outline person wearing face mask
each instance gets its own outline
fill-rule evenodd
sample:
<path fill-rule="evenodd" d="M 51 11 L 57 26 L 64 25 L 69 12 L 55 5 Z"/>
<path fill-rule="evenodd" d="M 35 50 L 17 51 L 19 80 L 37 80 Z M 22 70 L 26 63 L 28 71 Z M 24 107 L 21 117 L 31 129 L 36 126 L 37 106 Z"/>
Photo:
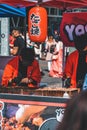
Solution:
<path fill-rule="evenodd" d="M 85 76 L 87 72 L 87 33 L 83 34 L 78 36 L 74 35 L 74 42 L 76 50 L 69 55 L 66 62 L 64 70 L 65 83 L 65 87 L 76 88 L 80 88 L 82 91 L 82 88 Z"/>
<path fill-rule="evenodd" d="M 35 58 L 35 53 L 33 49 L 29 48 L 25 48 L 23 49 L 22 50 L 20 56 L 16 56 L 11 60 L 8 62 L 4 70 L 2 78 L 2 86 L 28 86 L 30 88 L 38 88 L 39 86 L 39 84 L 41 80 L 41 75 L 38 61 Z"/>

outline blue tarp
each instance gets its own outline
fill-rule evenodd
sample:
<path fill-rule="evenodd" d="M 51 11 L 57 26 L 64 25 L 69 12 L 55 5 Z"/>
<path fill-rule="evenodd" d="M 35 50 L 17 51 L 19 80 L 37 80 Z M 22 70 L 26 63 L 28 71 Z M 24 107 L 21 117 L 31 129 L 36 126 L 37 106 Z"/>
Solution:
<path fill-rule="evenodd" d="M 19 8 L 10 6 L 6 4 L 0 4 L 0 17 L 9 17 L 18 16 L 25 17 L 26 15 L 26 8 L 25 7 Z"/>

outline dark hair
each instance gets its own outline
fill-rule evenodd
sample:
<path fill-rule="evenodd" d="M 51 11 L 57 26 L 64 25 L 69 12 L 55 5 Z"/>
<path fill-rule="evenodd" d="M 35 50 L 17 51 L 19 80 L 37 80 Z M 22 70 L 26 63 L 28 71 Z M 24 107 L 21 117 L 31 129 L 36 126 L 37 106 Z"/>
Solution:
<path fill-rule="evenodd" d="M 21 29 L 17 27 L 13 28 L 13 30 L 18 31 L 20 33 L 21 33 Z"/>
<path fill-rule="evenodd" d="M 34 60 L 35 54 L 34 49 L 30 48 L 23 48 L 20 55 L 24 60 Z"/>
<path fill-rule="evenodd" d="M 67 102 L 67 106 L 65 110 L 64 115 L 62 122 L 58 125 L 57 130 L 87 130 L 87 90 L 83 91 L 82 91 L 74 97 L 73 97 Z"/>
<path fill-rule="evenodd" d="M 77 50 L 83 50 L 87 45 L 87 33 L 77 36 L 74 34 L 73 37 L 75 46 Z"/>

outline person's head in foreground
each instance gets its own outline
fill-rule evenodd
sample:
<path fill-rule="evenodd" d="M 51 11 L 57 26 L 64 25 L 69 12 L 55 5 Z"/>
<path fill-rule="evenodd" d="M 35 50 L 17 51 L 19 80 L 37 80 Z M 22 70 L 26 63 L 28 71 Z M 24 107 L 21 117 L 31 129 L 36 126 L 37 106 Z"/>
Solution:
<path fill-rule="evenodd" d="M 75 47 L 79 52 L 86 51 L 87 51 L 87 33 L 79 35 L 78 36 L 74 34 L 74 41 Z"/>
<path fill-rule="evenodd" d="M 87 90 L 81 92 L 76 96 L 72 97 L 67 103 L 66 110 L 65 108 L 64 116 L 62 121 L 58 126 L 56 130 L 87 130 Z"/>

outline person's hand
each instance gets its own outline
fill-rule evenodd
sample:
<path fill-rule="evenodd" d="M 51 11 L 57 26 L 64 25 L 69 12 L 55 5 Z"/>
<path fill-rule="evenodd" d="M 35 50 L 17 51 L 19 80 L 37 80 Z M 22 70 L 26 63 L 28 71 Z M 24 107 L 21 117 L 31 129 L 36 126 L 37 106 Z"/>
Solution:
<path fill-rule="evenodd" d="M 16 85 L 20 83 L 22 79 L 22 75 L 20 73 L 18 76 L 12 79 L 10 79 L 8 84 L 11 85 L 14 83 L 16 84 Z"/>
<path fill-rule="evenodd" d="M 54 55 L 58 55 L 59 52 L 58 51 L 54 51 L 53 53 Z"/>
<path fill-rule="evenodd" d="M 32 82 L 33 85 L 37 85 L 37 81 L 34 80 L 30 78 L 29 80 L 26 76 L 26 78 L 23 78 L 20 83 L 24 83 L 29 84 L 30 83 L 31 84 Z"/>
<path fill-rule="evenodd" d="M 85 80 L 79 80 L 77 83 L 77 88 L 82 88 L 84 81 Z"/>
<path fill-rule="evenodd" d="M 32 124 L 38 126 L 40 126 L 43 122 L 43 118 L 41 117 L 37 117 L 33 118 Z"/>
<path fill-rule="evenodd" d="M 65 81 L 65 88 L 69 88 L 71 85 L 71 78 L 66 78 Z"/>
<path fill-rule="evenodd" d="M 26 77 L 27 78 L 23 78 L 21 81 L 21 83 L 25 83 L 28 84 L 29 83 L 29 79 Z"/>

